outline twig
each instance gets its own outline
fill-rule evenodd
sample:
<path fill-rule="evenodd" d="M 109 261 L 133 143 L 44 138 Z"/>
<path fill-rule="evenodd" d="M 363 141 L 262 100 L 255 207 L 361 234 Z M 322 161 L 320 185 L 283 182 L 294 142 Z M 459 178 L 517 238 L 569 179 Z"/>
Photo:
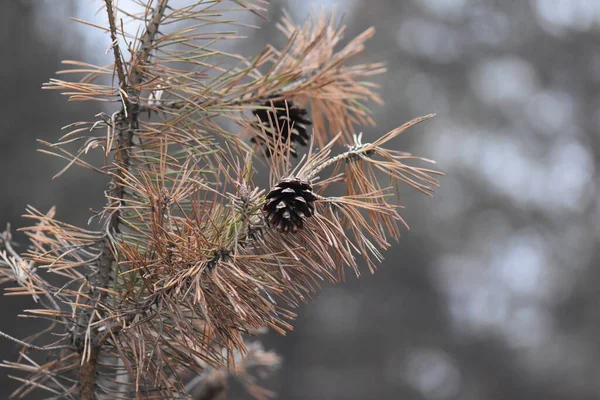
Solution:
<path fill-rule="evenodd" d="M 115 62 L 115 70 L 116 70 L 122 95 L 127 95 L 128 91 L 128 85 L 123 64 L 122 56 L 117 35 L 116 18 L 112 4 L 112 0 L 105 0 L 107 12 L 113 51 Z M 124 100 L 124 105 L 128 108 L 129 103 L 126 96 Z"/>
<path fill-rule="evenodd" d="M 152 16 L 146 27 L 146 30 L 142 36 L 140 48 L 138 57 L 134 60 L 133 60 L 131 72 L 131 80 L 134 85 L 141 84 L 143 77 L 139 72 L 137 67 L 142 64 L 146 64 L 149 60 L 151 48 L 159 29 L 160 23 L 166 10 L 168 4 L 168 0 L 161 0 L 155 9 Z"/>

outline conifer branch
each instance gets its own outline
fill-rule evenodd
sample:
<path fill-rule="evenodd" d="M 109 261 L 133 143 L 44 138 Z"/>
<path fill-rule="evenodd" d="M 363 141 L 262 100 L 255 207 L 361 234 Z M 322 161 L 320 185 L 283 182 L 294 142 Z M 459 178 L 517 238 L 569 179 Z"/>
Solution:
<path fill-rule="evenodd" d="M 122 55 L 120 49 L 118 34 L 116 23 L 116 18 L 112 3 L 113 0 L 105 0 L 105 6 L 108 17 L 109 29 L 111 40 L 111 44 L 115 60 L 114 67 L 118 77 L 118 81 L 120 85 L 121 93 L 121 98 L 126 108 L 130 108 L 128 96 L 129 89 L 123 64 Z"/>
<path fill-rule="evenodd" d="M 137 86 L 142 83 L 143 75 L 138 71 L 139 67 L 147 63 L 150 56 L 151 45 L 158 31 L 159 25 L 167 6 L 168 0 L 161 0 L 154 12 L 140 42 L 140 47 L 131 64 L 129 79 L 125 73 L 119 43 L 115 12 L 113 7 L 112 0 L 105 0 L 116 70 L 119 82 L 120 92 L 123 107 L 115 119 L 115 124 L 112 128 L 116 139 L 115 158 L 118 168 L 109 185 L 110 200 L 117 203 L 110 216 L 106 227 L 104 243 L 100 257 L 98 270 L 89 277 L 93 288 L 89 296 L 94 303 L 93 307 L 85 311 L 82 318 L 78 323 L 80 328 L 76 331 L 79 337 L 74 338 L 75 343 L 82 343 L 84 347 L 79 350 L 82 356 L 82 363 L 80 371 L 80 395 L 83 400 L 96 400 L 95 391 L 97 363 L 102 346 L 107 335 L 97 335 L 94 329 L 81 329 L 81 327 L 89 327 L 95 312 L 97 305 L 106 295 L 113 269 L 117 261 L 113 240 L 114 235 L 120 232 L 119 226 L 124 197 L 124 190 L 121 180 L 123 171 L 127 171 L 130 165 L 130 150 L 133 145 L 134 134 L 138 127 L 139 110 L 137 104 L 139 93 Z"/>
<path fill-rule="evenodd" d="M 96 121 L 71 123 L 57 143 L 41 142 L 51 148 L 45 152 L 68 161 L 57 177 L 74 164 L 110 176 L 104 210 L 93 213 L 103 225 L 99 232 L 56 221 L 53 208 L 47 215 L 29 207 L 25 216 L 35 223 L 23 230 L 32 244 L 22 256 L 11 246 L 9 233 L 0 236 L 0 275 L 18 285 L 7 294 L 32 296 L 42 307 L 26 312 L 54 323 L 47 330 L 18 343 L 24 346 L 21 362 L 1 364 L 29 374 L 14 395 L 21 397 L 38 388 L 66 397 L 90 400 L 114 398 L 211 398 L 226 394 L 226 377 L 236 377 L 256 400 L 271 398 L 271 392 L 259 386 L 250 368 L 269 373 L 279 365 L 279 357 L 246 339 L 269 328 L 283 334 L 292 327 L 293 309 L 313 295 L 323 280 L 340 282 L 349 268 L 359 275 L 360 257 L 373 272 L 392 240 L 400 237 L 401 205 L 389 193 L 390 186 L 407 185 L 430 196 L 436 187 L 439 172 L 410 165 L 413 160 L 429 161 L 385 146 L 387 142 L 429 116 L 419 118 L 363 144 L 361 135 L 353 135 L 354 125 L 372 123 L 365 101 L 381 101 L 366 78 L 384 71 L 381 64 L 346 65 L 347 61 L 361 52 L 374 31 L 370 28 L 340 49 L 335 49 L 345 29 L 324 13 L 298 27 L 286 16 L 279 27 L 289 42 L 283 50 L 267 47 L 254 61 L 213 48 L 215 40 L 239 38 L 233 30 L 212 30 L 213 25 L 240 25 L 226 11 L 259 12 L 265 0 L 195 1 L 173 10 L 165 0 L 134 0 L 146 8 L 139 14 L 128 14 L 116 7 L 113 0 L 105 0 L 109 28 L 94 26 L 110 34 L 113 57 L 112 68 L 74 61 L 64 62 L 72 68 L 59 73 L 85 74 L 72 81 L 53 79 L 44 88 L 62 90 L 71 100 L 119 103 L 120 109 L 111 115 L 99 113 Z M 254 180 L 256 160 L 265 157 L 269 168 L 271 188 L 260 187 Z M 98 168 L 84 158 L 97 147 L 111 160 Z M 62 339 L 47 347 L 28 344 L 48 331 Z M 126 32 L 118 14 L 145 27 L 138 33 Z M 40 365 L 26 355 L 28 350 L 47 351 L 47 363 Z M 56 285 L 44 280 L 37 271 L 53 272 L 61 281 Z M 336 196 L 326 193 L 333 182 L 345 188 L 345 194 Z M 350 148 L 338 155 L 332 155 L 340 141 Z M 231 131 L 222 119 L 240 125 L 242 132 Z M 118 45 L 128 42 L 128 61 Z M 78 141 L 83 144 L 77 152 L 67 148 Z M 290 157 L 301 159 L 295 167 Z M 113 84 L 103 83 L 112 74 Z"/>

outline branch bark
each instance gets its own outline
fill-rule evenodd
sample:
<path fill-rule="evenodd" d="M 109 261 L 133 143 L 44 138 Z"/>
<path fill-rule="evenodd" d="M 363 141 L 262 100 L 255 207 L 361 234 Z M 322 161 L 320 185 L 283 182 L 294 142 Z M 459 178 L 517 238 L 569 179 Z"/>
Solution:
<path fill-rule="evenodd" d="M 118 165 L 108 188 L 109 206 L 113 210 L 106 224 L 106 235 L 97 270 L 89 278 L 92 288 L 89 298 L 94 299 L 94 307 L 86 310 L 78 322 L 79 328 L 76 332 L 75 343 L 79 343 L 79 353 L 83 356 L 79 375 L 81 400 L 96 400 L 96 380 L 97 364 L 101 349 L 108 335 L 103 335 L 95 328 L 88 332 L 87 328 L 96 312 L 98 305 L 106 295 L 104 288 L 108 287 L 113 268 L 117 261 L 112 239 L 120 230 L 120 208 L 124 200 L 124 190 L 120 182 L 124 172 L 130 168 L 130 150 L 133 146 L 133 139 L 138 127 L 139 108 L 137 102 L 139 91 L 138 87 L 143 81 L 143 74 L 138 70 L 149 61 L 152 47 L 169 0 L 160 0 L 154 10 L 140 41 L 137 53 L 133 55 L 129 70 L 129 76 L 127 75 L 119 45 L 117 23 L 112 0 L 105 0 L 114 57 L 114 65 L 119 84 L 119 91 L 122 102 L 122 109 L 117 115 L 114 126 L 115 144 L 114 162 Z M 85 337 L 88 333 L 90 336 L 85 349 Z"/>

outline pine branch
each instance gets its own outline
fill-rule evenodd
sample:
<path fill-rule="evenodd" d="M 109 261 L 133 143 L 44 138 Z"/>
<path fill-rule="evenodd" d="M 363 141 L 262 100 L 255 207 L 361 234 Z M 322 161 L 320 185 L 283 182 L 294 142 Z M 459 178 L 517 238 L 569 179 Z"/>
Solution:
<path fill-rule="evenodd" d="M 112 4 L 112 0 L 105 0 L 108 19 L 113 52 L 115 61 L 114 68 L 116 70 L 121 91 L 121 97 L 125 107 L 129 109 L 130 105 L 128 97 L 129 88 L 127 82 L 121 53 L 119 44 L 119 40 L 117 35 L 116 18 Z"/>
<path fill-rule="evenodd" d="M 124 194 L 124 189 L 121 181 L 123 172 L 128 170 L 130 163 L 130 157 L 129 152 L 133 145 L 133 138 L 138 126 L 139 112 L 136 99 L 139 94 L 137 87 L 142 83 L 143 75 L 137 70 L 149 61 L 151 45 L 157 35 L 160 22 L 166 9 L 168 0 L 161 0 L 155 9 L 146 30 L 142 36 L 138 52 L 134 57 L 131 65 L 129 78 L 126 76 L 119 44 L 116 20 L 112 0 L 105 0 L 116 70 L 119 83 L 121 100 L 123 105 L 122 109 L 117 115 L 113 128 L 116 139 L 115 160 L 118 166 L 109 185 L 109 197 L 113 203 L 118 203 L 111 214 L 106 227 L 105 238 L 100 259 L 98 271 L 89 278 L 93 288 L 89 296 L 94 302 L 94 306 L 90 309 L 84 311 L 83 316 L 78 323 L 77 337 L 74 338 L 75 343 L 83 344 L 83 348 L 79 349 L 82 356 L 80 372 L 80 395 L 83 400 L 96 400 L 95 390 L 97 365 L 100 352 L 105 340 L 109 336 L 96 334 L 94 329 L 80 329 L 84 327 L 89 327 L 98 304 L 108 293 L 103 289 L 108 287 L 114 266 L 117 261 L 114 248 L 113 237 L 120 232 L 120 208 L 123 204 Z"/>
<path fill-rule="evenodd" d="M 71 100 L 117 103 L 121 108 L 112 114 L 98 113 L 96 121 L 71 123 L 66 133 L 45 152 L 69 161 L 57 176 L 75 164 L 110 177 L 104 210 L 94 213 L 103 224 L 101 231 L 86 230 L 54 220 L 54 211 L 44 214 L 30 207 L 26 216 L 36 224 L 24 229 L 32 244 L 22 257 L 11 247 L 9 234 L 0 237 L 6 244 L 0 254 L 0 275 L 19 284 L 7 294 L 33 296 L 43 307 L 28 312 L 53 322 L 52 327 L 18 343 L 24 346 L 21 362 L 1 364 L 29 374 L 15 397 L 40 389 L 70 398 L 187 398 L 191 395 L 213 400 L 226 394 L 226 376 L 235 376 L 255 399 L 269 399 L 273 393 L 258 386 L 256 378 L 280 365 L 278 357 L 245 339 L 268 327 L 282 334 L 291 329 L 294 308 L 311 297 L 322 281 L 340 282 L 349 267 L 358 275 L 362 257 L 372 273 L 392 241 L 400 236 L 399 225 L 406 225 L 389 189 L 404 183 L 430 196 L 437 185 L 438 172 L 405 163 L 419 158 L 383 145 L 429 116 L 419 118 L 363 144 L 361 135 L 353 135 L 353 125 L 372 123 L 365 101 L 380 101 L 366 77 L 383 72 L 381 64 L 347 65 L 347 61 L 361 52 L 374 30 L 369 29 L 339 50 L 334 50 L 344 31 L 325 13 L 297 28 L 288 17 L 280 26 L 289 43 L 282 51 L 270 46 L 253 60 L 218 50 L 214 41 L 240 38 L 233 30 L 214 30 L 215 25 L 242 25 L 224 13 L 237 10 L 257 12 L 264 0 L 233 1 L 233 8 L 221 9 L 225 1 L 195 1 L 172 10 L 165 0 L 134 1 L 146 8 L 141 13 L 128 14 L 116 7 L 114 0 L 105 0 L 109 28 L 97 27 L 109 33 L 114 61 L 109 67 L 73 61 L 67 73 L 84 74 L 71 81 L 52 80 L 45 88 L 62 90 Z M 256 185 L 254 162 L 264 154 L 268 159 L 271 189 Z M 98 168 L 85 160 L 87 152 L 101 147 L 106 161 L 112 153 L 112 161 Z M 48 331 L 62 338 L 48 347 L 28 345 Z M 117 13 L 146 27 L 136 34 L 126 32 Z M 46 350 L 49 361 L 40 366 L 25 354 L 29 350 Z M 55 285 L 43 280 L 36 271 L 55 273 L 62 281 Z M 332 182 L 345 188 L 345 195 L 333 196 L 325 192 Z M 350 148 L 335 157 L 334 147 L 341 142 Z M 231 131 L 225 120 L 239 124 L 243 132 Z M 83 143 L 77 152 L 68 148 L 76 141 Z M 128 60 L 120 46 L 126 40 Z M 100 81 L 112 74 L 113 84 Z"/>

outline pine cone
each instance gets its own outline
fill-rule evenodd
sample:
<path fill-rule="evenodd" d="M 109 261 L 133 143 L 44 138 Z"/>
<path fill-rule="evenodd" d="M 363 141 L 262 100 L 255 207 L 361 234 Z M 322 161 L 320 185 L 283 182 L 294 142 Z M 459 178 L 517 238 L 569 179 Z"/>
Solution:
<path fill-rule="evenodd" d="M 316 198 L 311 185 L 307 182 L 297 178 L 285 178 L 278 182 L 270 191 L 267 195 L 267 201 L 262 210 L 266 213 L 266 220 L 270 226 L 276 228 L 279 232 L 286 233 L 290 231 L 295 232 L 304 227 L 304 221 L 314 214 L 314 202 Z"/>
<path fill-rule="evenodd" d="M 279 142 L 286 144 L 290 141 L 290 154 L 297 158 L 296 144 L 307 146 L 310 139 L 310 135 L 306 127 L 313 124 L 307 117 L 308 111 L 295 105 L 291 100 L 279 100 L 274 102 L 269 100 L 264 104 L 265 108 L 253 110 L 253 114 L 259 118 L 260 122 L 265 128 L 265 134 L 269 137 L 266 150 L 266 155 L 269 156 L 273 155 L 274 146 Z M 250 141 L 254 143 L 264 143 L 265 139 L 255 136 Z M 281 133 L 281 139 L 274 137 Z M 272 105 L 275 109 L 273 111 Z"/>

